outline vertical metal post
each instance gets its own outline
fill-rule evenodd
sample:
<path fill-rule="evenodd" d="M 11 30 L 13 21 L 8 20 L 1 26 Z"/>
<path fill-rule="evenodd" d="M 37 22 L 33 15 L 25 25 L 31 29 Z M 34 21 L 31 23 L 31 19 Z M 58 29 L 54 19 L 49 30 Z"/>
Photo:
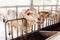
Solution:
<path fill-rule="evenodd" d="M 51 20 L 49 20 L 50 22 L 50 26 L 51 24 Z"/>
<path fill-rule="evenodd" d="M 58 4 L 58 0 L 56 0 L 56 12 L 57 10 L 58 6 L 57 8 Z"/>
<path fill-rule="evenodd" d="M 7 20 L 5 23 L 5 40 L 7 40 L 7 27 L 6 29 Z M 6 6 L 6 10 L 7 12 L 7 8 Z M 5 0 L 5 2 L 6 2 L 6 1 Z M 4 21 L 5 21 L 5 20 L 4 19 Z"/>
<path fill-rule="evenodd" d="M 52 5 L 51 11 L 53 14 L 53 7 Z M 54 20 L 54 18 L 51 23 L 52 23 L 51 26 L 53 24 Z M 52 17 L 51 16 L 51 18 L 52 18 Z"/>
<path fill-rule="evenodd" d="M 43 22 L 41 23 L 42 25 L 42 29 L 44 26 L 44 16 L 43 18 Z"/>
<path fill-rule="evenodd" d="M 52 9 L 53 7 L 51 5 L 51 13 L 49 14 L 52 14 Z M 52 25 L 52 20 L 50 20 L 50 25 Z M 50 16 L 49 15 L 49 17 L 50 17 Z"/>
<path fill-rule="evenodd" d="M 38 28 L 39 31 L 41 28 L 41 22 L 37 22 Z M 38 7 L 38 15 L 39 13 L 39 5 Z"/>
<path fill-rule="evenodd" d="M 31 0 L 31 5 L 30 3 L 31 7 L 30 7 L 32 11 L 33 9 L 33 0 Z"/>
<path fill-rule="evenodd" d="M 18 9 L 16 5 L 16 20 L 18 17 Z M 17 38 L 18 36 L 18 24 L 19 24 L 17 19 Z"/>
<path fill-rule="evenodd" d="M 7 40 L 7 34 L 6 23 L 8 22 L 5 22 L 5 40 Z"/>
<path fill-rule="evenodd" d="M 42 28 L 44 28 L 44 21 L 42 24 Z"/>
<path fill-rule="evenodd" d="M 27 37 L 27 20 L 25 20 L 26 22 L 26 40 L 28 40 Z"/>
<path fill-rule="evenodd" d="M 44 10 L 44 0 L 43 1 L 43 12 Z"/>
<path fill-rule="evenodd" d="M 33 32 L 33 26 L 32 24 L 31 32 Z"/>
<path fill-rule="evenodd" d="M 52 11 L 53 7 L 51 5 L 51 13 L 52 15 Z"/>
<path fill-rule="evenodd" d="M 46 19 L 46 27 L 47 25 L 47 17 Z"/>
<path fill-rule="evenodd" d="M 13 40 L 13 32 L 12 21 L 11 22 L 11 28 L 12 38 Z"/>
<path fill-rule="evenodd" d="M 59 23 L 60 21 L 60 12 L 59 14 Z"/>
<path fill-rule="evenodd" d="M 34 24 L 34 32 L 36 28 L 36 24 Z"/>
<path fill-rule="evenodd" d="M 58 8 L 58 0 L 56 0 L 56 12 Z M 57 19 L 58 20 L 58 19 Z M 56 20 L 55 21 L 56 21 Z M 55 22 L 56 23 L 56 22 Z"/>
<path fill-rule="evenodd" d="M 23 24 L 24 20 L 22 20 L 22 29 L 21 27 L 22 31 L 21 30 L 22 33 L 21 34 L 22 38 L 19 40 L 23 40 L 23 35 L 24 29 L 23 31 L 24 23 Z"/>
<path fill-rule="evenodd" d="M 39 31 L 41 28 L 41 23 L 39 22 L 37 22 L 38 28 Z"/>
<path fill-rule="evenodd" d="M 47 21 L 48 23 L 47 23 L 49 27 L 49 18 Z"/>

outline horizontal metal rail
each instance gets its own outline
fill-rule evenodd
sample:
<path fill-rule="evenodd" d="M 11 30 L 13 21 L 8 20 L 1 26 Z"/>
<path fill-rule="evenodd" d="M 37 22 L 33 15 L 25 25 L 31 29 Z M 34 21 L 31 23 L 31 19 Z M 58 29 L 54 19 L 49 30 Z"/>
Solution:
<path fill-rule="evenodd" d="M 26 22 L 28 21 L 24 18 L 16 18 L 18 19 L 7 20 L 6 23 L 10 21 L 22 20 L 25 20 Z"/>
<path fill-rule="evenodd" d="M 17 5 L 15 6 L 0 6 L 0 8 L 12 8 L 19 7 L 17 8 L 22 7 L 32 7 L 29 5 Z M 43 5 L 33 5 L 33 7 L 43 7 Z M 52 6 L 60 6 L 60 5 L 44 5 L 44 7 L 47 6 L 45 7 Z"/>

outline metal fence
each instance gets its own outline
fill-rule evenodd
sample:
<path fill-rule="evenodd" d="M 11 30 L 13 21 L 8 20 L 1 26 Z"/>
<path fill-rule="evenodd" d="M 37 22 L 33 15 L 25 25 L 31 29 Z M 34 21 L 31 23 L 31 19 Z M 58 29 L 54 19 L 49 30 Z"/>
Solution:
<path fill-rule="evenodd" d="M 13 32 L 12 21 L 16 21 L 21 20 L 23 22 L 24 19 L 25 21 L 25 26 L 26 24 L 25 28 L 26 26 L 26 32 L 25 32 L 27 35 L 27 20 L 25 18 L 21 18 L 19 19 L 15 19 L 9 20 L 5 22 L 5 35 L 6 39 L 4 40 L 7 40 L 7 31 L 6 24 L 9 22 L 11 22 L 11 26 L 12 32 L 11 30 L 12 36 L 12 40 L 13 38 Z M 18 21 L 17 23 L 17 38 L 18 36 Z M 23 35 L 23 28 L 22 30 L 22 37 Z"/>
<path fill-rule="evenodd" d="M 56 5 L 46 5 L 43 7 L 43 5 L 38 6 L 38 5 L 35 5 L 34 8 L 36 8 L 38 13 L 38 10 L 50 10 L 51 11 L 51 14 L 53 11 L 57 11 L 58 12 L 56 9 L 55 10 L 53 10 L 53 7 L 56 7 Z M 49 20 L 46 20 L 46 24 L 43 23 L 38 27 L 38 24 L 37 27 L 36 27 L 36 24 L 33 25 L 32 30 L 33 31 L 34 28 L 34 32 L 36 29 L 37 28 L 37 31 L 38 29 L 40 30 L 40 28 L 39 28 L 41 26 L 43 29 L 44 25 L 49 26 L 58 22 L 55 21 L 55 18 L 54 21 L 51 20 L 49 19 Z M 6 27 L 6 24 L 10 21 L 11 22 L 11 25 L 12 25 L 12 21 L 17 21 L 17 24 L 18 24 L 18 20 L 21 20 L 22 22 L 24 20 L 26 21 L 26 29 L 27 29 L 27 20 L 25 18 L 20 18 L 20 19 L 12 19 L 12 20 L 9 20 L 5 22 L 5 36 L 6 37 L 5 40 L 7 40 L 7 29 L 6 29 L 7 27 Z M 18 18 L 17 16 L 18 16 L 18 9 L 22 7 L 30 7 L 30 6 L 27 6 L 25 5 L 25 6 L 1 6 L 0 8 L 6 8 L 7 10 L 8 8 L 15 8 L 16 9 L 16 18 Z M 18 27 L 17 27 L 17 37 L 18 37 Z M 45 7 L 50 7 L 50 9 L 47 9 Z M 12 31 L 12 39 L 13 39 L 13 31 Z M 22 30 L 22 35 L 23 35 L 23 30 Z M 57 5 L 57 7 L 60 6 L 60 5 Z M 59 21 L 60 21 L 60 17 L 59 17 Z M 12 30 L 13 30 L 12 26 L 11 26 Z M 27 30 L 26 30 L 26 34 L 27 34 Z M 39 8 L 43 7 L 42 9 Z M 18 25 L 17 25 L 18 26 Z M 38 28 L 37 27 L 38 27 Z"/>

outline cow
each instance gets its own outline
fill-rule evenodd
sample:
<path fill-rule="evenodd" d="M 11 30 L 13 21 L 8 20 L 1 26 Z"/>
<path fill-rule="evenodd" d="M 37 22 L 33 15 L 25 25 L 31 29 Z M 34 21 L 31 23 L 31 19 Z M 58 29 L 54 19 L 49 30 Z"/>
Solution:
<path fill-rule="evenodd" d="M 4 15 L 3 22 L 5 22 L 9 20 L 16 19 L 16 11 L 14 10 L 8 10 L 6 14 Z M 9 22 L 5 25 L 8 25 L 9 36 L 10 35 L 11 27 L 11 23 L 11 22 Z M 13 22 L 15 22 L 16 21 L 12 22 L 13 26 L 12 24 L 12 26 L 17 27 L 13 24 L 17 24 Z"/>
<path fill-rule="evenodd" d="M 39 23 L 38 25 L 42 26 L 40 25 L 41 23 L 43 23 L 45 19 L 49 16 L 49 12 L 44 11 L 40 11 L 37 13 L 36 9 L 33 10 L 29 9 L 25 9 L 20 13 L 18 13 L 18 19 L 21 18 L 25 18 L 27 20 L 27 32 L 29 32 L 32 26 L 33 25 L 38 22 L 40 22 L 40 24 Z M 8 12 L 6 14 L 5 21 L 9 20 L 16 19 L 16 11 L 12 10 L 8 10 Z M 20 31 L 21 32 L 22 32 L 22 28 L 24 33 L 26 31 L 26 27 L 21 23 L 23 22 L 19 20 L 18 23 L 18 27 Z M 17 28 L 17 21 L 12 21 L 12 27 Z M 11 26 L 11 22 L 6 23 L 8 24 L 9 36 L 11 33 L 11 28 L 10 30 Z M 25 22 L 24 20 L 23 24 Z M 26 24 L 25 23 L 25 25 L 26 25 Z M 21 33 L 21 34 L 22 34 L 23 33 Z"/>
<path fill-rule="evenodd" d="M 39 29 L 43 28 L 41 26 L 42 23 L 44 23 L 44 21 L 48 18 L 50 14 L 49 11 L 39 11 L 38 14 L 38 29 Z"/>
<path fill-rule="evenodd" d="M 17 15 L 19 15 L 18 18 L 25 18 L 27 21 L 27 31 L 29 31 L 31 26 L 36 23 L 37 18 L 36 14 L 35 16 L 36 11 L 32 11 L 31 9 L 28 9 L 23 11 L 19 14 Z M 14 11 L 8 10 L 7 15 L 6 13 L 5 21 L 9 20 L 16 19 L 16 12 Z M 23 25 L 21 21 L 19 19 L 18 24 L 19 29 L 20 27 L 20 31 L 21 33 L 23 28 L 23 32 L 25 29 L 26 31 L 25 27 L 23 27 Z M 12 21 L 12 27 L 17 28 L 17 22 L 16 21 Z M 11 22 L 6 23 L 8 24 L 9 36 L 11 32 L 11 31 L 10 27 L 11 29 Z M 23 24 L 25 22 L 24 20 Z"/>

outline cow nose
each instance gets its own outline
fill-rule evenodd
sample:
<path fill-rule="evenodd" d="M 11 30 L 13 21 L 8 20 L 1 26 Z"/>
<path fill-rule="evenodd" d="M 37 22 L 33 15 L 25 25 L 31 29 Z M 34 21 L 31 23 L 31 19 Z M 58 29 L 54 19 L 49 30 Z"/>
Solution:
<path fill-rule="evenodd" d="M 28 17 L 30 14 L 31 13 L 27 13 Z"/>

